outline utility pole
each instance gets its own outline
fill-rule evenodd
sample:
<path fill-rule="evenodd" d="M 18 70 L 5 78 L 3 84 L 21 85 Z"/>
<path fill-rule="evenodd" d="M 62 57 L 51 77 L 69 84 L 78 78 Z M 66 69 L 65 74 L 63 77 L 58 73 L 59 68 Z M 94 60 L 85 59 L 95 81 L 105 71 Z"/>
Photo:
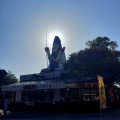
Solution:
<path fill-rule="evenodd" d="M 46 26 L 46 48 L 47 46 L 47 24 Z M 48 69 L 48 56 L 46 52 L 46 56 L 47 66 Z"/>

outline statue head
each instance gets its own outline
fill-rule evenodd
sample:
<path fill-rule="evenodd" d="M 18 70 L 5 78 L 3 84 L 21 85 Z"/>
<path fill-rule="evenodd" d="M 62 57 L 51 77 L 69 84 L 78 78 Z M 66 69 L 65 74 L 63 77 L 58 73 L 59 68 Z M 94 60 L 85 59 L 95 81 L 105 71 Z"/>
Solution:
<path fill-rule="evenodd" d="M 53 45 L 52 52 L 59 52 L 57 51 L 62 50 L 62 47 L 60 38 L 57 36 L 54 37 Z"/>

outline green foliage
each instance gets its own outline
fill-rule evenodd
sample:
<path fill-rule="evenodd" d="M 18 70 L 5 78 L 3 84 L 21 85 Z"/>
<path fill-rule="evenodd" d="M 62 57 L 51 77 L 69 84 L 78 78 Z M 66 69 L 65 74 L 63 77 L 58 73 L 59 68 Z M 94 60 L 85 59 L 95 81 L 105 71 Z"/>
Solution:
<path fill-rule="evenodd" d="M 2 103 L 3 101 L 4 95 L 1 90 L 1 86 L 6 85 L 12 84 L 18 81 L 19 80 L 15 77 L 14 73 L 13 75 L 11 71 L 6 72 L 6 70 L 2 69 L 0 69 L 0 107 L 4 104 Z"/>
<path fill-rule="evenodd" d="M 14 73 L 13 75 L 11 71 L 6 72 L 6 70 L 2 69 L 0 69 L 0 86 L 5 85 L 13 84 L 14 83 L 18 81 L 19 80 L 15 77 Z"/>
<path fill-rule="evenodd" d="M 7 74 L 8 73 L 4 70 L 0 69 L 0 78 L 4 78 Z"/>
<path fill-rule="evenodd" d="M 115 48 L 118 46 L 116 42 L 114 41 L 110 41 L 109 38 L 105 37 L 98 37 L 92 41 L 89 41 L 85 44 L 90 47 L 84 50 L 80 50 L 80 51 L 76 53 L 72 53 L 69 57 L 66 64 L 66 68 L 69 72 L 71 75 L 84 76 L 95 74 L 112 74 L 110 75 L 115 76 L 120 73 L 120 51 L 116 51 Z"/>
<path fill-rule="evenodd" d="M 107 37 L 97 37 L 96 39 L 86 42 L 86 45 L 91 49 L 107 49 L 114 50 L 117 48 L 115 47 L 119 47 L 118 46 L 116 41 L 109 41 L 111 40 Z"/>

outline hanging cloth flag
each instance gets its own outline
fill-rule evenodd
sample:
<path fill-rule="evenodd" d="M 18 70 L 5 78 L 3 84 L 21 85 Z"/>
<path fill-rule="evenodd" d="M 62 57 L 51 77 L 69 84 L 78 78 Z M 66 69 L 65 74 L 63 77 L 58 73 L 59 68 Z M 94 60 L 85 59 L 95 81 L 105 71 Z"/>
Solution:
<path fill-rule="evenodd" d="M 103 78 L 104 77 L 98 76 L 98 80 L 99 90 L 100 104 L 100 109 L 104 109 L 107 108 L 106 96 L 104 83 Z"/>

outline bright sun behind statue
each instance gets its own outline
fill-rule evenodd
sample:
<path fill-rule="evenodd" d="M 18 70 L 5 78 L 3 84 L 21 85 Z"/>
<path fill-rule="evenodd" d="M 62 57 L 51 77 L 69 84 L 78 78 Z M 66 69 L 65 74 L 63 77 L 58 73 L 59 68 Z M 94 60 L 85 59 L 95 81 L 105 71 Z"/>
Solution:
<path fill-rule="evenodd" d="M 49 44 L 53 43 L 54 37 L 57 36 L 60 38 L 60 39 L 62 43 L 63 38 L 63 34 L 60 32 L 54 31 L 56 32 L 52 32 L 48 33 L 47 38 L 48 44 Z"/>

